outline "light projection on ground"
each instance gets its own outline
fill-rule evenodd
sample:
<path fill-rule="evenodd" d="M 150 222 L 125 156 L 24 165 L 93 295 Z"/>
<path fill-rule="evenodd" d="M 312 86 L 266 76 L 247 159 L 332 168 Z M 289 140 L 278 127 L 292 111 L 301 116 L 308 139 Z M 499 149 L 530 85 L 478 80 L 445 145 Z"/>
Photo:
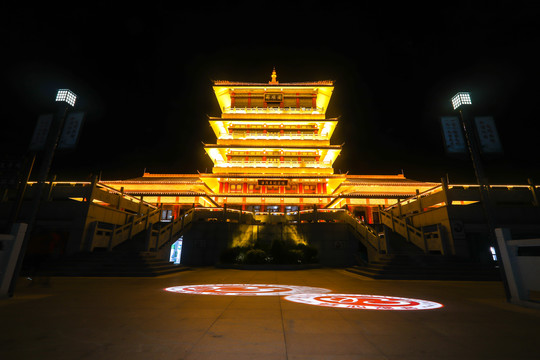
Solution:
<path fill-rule="evenodd" d="M 377 310 L 424 310 L 442 308 L 442 304 L 435 302 L 425 300 L 408 298 L 374 295 L 352 294 L 332 294 L 330 289 L 304 286 L 265 284 L 205 284 L 201 285 L 187 285 L 165 288 L 166 291 L 187 294 L 210 295 L 251 296 L 284 296 L 284 299 L 293 302 L 304 304 L 328 307 L 354 309 Z"/>
<path fill-rule="evenodd" d="M 379 310 L 423 310 L 434 309 L 443 307 L 443 304 L 425 300 L 396 297 L 373 295 L 343 294 L 294 294 L 285 296 L 286 300 L 299 303 L 319 306 L 341 308 L 356 309 Z"/>
<path fill-rule="evenodd" d="M 165 289 L 167 291 L 188 294 L 211 295 L 222 295 L 245 296 L 280 296 L 296 294 L 307 294 L 305 293 L 316 294 L 327 293 L 331 290 L 321 288 L 302 286 L 262 284 L 206 284 L 204 285 L 190 285 L 170 287 Z"/>

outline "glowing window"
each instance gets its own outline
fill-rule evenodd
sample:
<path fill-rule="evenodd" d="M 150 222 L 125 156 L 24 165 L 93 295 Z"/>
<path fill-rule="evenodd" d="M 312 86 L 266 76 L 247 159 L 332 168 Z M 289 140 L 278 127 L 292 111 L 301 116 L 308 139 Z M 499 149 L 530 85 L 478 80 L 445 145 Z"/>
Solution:
<path fill-rule="evenodd" d="M 182 236 L 171 246 L 170 257 L 169 261 L 174 263 L 175 264 L 180 264 L 183 238 Z"/>
<path fill-rule="evenodd" d="M 494 247 L 490 247 L 490 251 L 492 256 L 492 259 L 495 261 L 497 261 L 497 256 L 496 251 Z"/>

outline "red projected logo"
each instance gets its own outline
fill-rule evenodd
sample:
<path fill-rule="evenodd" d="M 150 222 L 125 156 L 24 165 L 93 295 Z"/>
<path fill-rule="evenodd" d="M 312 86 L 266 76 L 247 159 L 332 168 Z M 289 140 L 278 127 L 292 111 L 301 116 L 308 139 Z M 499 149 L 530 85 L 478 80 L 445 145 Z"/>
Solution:
<path fill-rule="evenodd" d="M 422 310 L 440 308 L 444 306 L 438 303 L 424 300 L 395 297 L 372 295 L 340 294 L 329 294 L 325 295 L 317 294 L 294 294 L 285 297 L 285 299 L 294 302 L 320 306 L 343 308 L 356 309 L 383 310 Z"/>
<path fill-rule="evenodd" d="M 208 284 L 204 285 L 190 285 L 170 287 L 165 289 L 166 291 L 190 294 L 215 295 L 257 296 L 277 296 L 304 293 L 326 293 L 331 291 L 327 289 L 311 287 L 282 285 L 258 284 Z"/>

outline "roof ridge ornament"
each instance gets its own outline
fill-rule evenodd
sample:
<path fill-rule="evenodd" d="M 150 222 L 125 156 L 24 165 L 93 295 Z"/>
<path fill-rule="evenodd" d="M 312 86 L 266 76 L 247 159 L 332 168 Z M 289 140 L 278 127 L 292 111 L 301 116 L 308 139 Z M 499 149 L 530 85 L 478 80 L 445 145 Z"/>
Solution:
<path fill-rule="evenodd" d="M 271 77 L 271 81 L 269 81 L 269 84 L 279 84 L 279 82 L 277 80 L 277 75 L 275 69 L 275 68 L 274 66 Z"/>

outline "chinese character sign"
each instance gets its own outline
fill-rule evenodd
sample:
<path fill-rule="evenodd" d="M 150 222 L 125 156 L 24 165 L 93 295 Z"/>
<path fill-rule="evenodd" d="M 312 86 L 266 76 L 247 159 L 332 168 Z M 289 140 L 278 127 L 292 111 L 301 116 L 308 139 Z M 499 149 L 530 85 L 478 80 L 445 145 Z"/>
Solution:
<path fill-rule="evenodd" d="M 264 98 L 265 102 L 282 102 L 283 100 L 283 94 L 279 93 L 265 93 L 265 94 Z"/>
<path fill-rule="evenodd" d="M 258 180 L 258 185 L 273 186 L 287 186 L 288 184 L 288 180 L 275 180 L 271 179 L 273 180 Z"/>
<path fill-rule="evenodd" d="M 486 153 L 502 153 L 502 147 L 495 124 L 493 117 L 487 116 L 482 117 L 475 117 L 475 123 L 479 141 L 480 147 L 481 152 Z"/>
<path fill-rule="evenodd" d="M 43 150 L 45 146 L 50 127 L 53 119 L 53 114 L 47 114 L 39 116 L 38 121 L 35 128 L 29 148 L 30 150 L 35 151 Z"/>
<path fill-rule="evenodd" d="M 66 119 L 61 137 L 59 143 L 58 148 L 63 149 L 74 148 L 77 143 L 79 137 L 79 133 L 84 117 L 84 112 L 76 112 L 74 113 L 69 113 Z"/>
<path fill-rule="evenodd" d="M 444 117 L 441 117 L 441 123 L 443 132 L 446 151 L 447 153 L 458 154 L 462 154 L 466 152 L 466 144 L 459 119 L 457 116 L 448 116 Z"/>

